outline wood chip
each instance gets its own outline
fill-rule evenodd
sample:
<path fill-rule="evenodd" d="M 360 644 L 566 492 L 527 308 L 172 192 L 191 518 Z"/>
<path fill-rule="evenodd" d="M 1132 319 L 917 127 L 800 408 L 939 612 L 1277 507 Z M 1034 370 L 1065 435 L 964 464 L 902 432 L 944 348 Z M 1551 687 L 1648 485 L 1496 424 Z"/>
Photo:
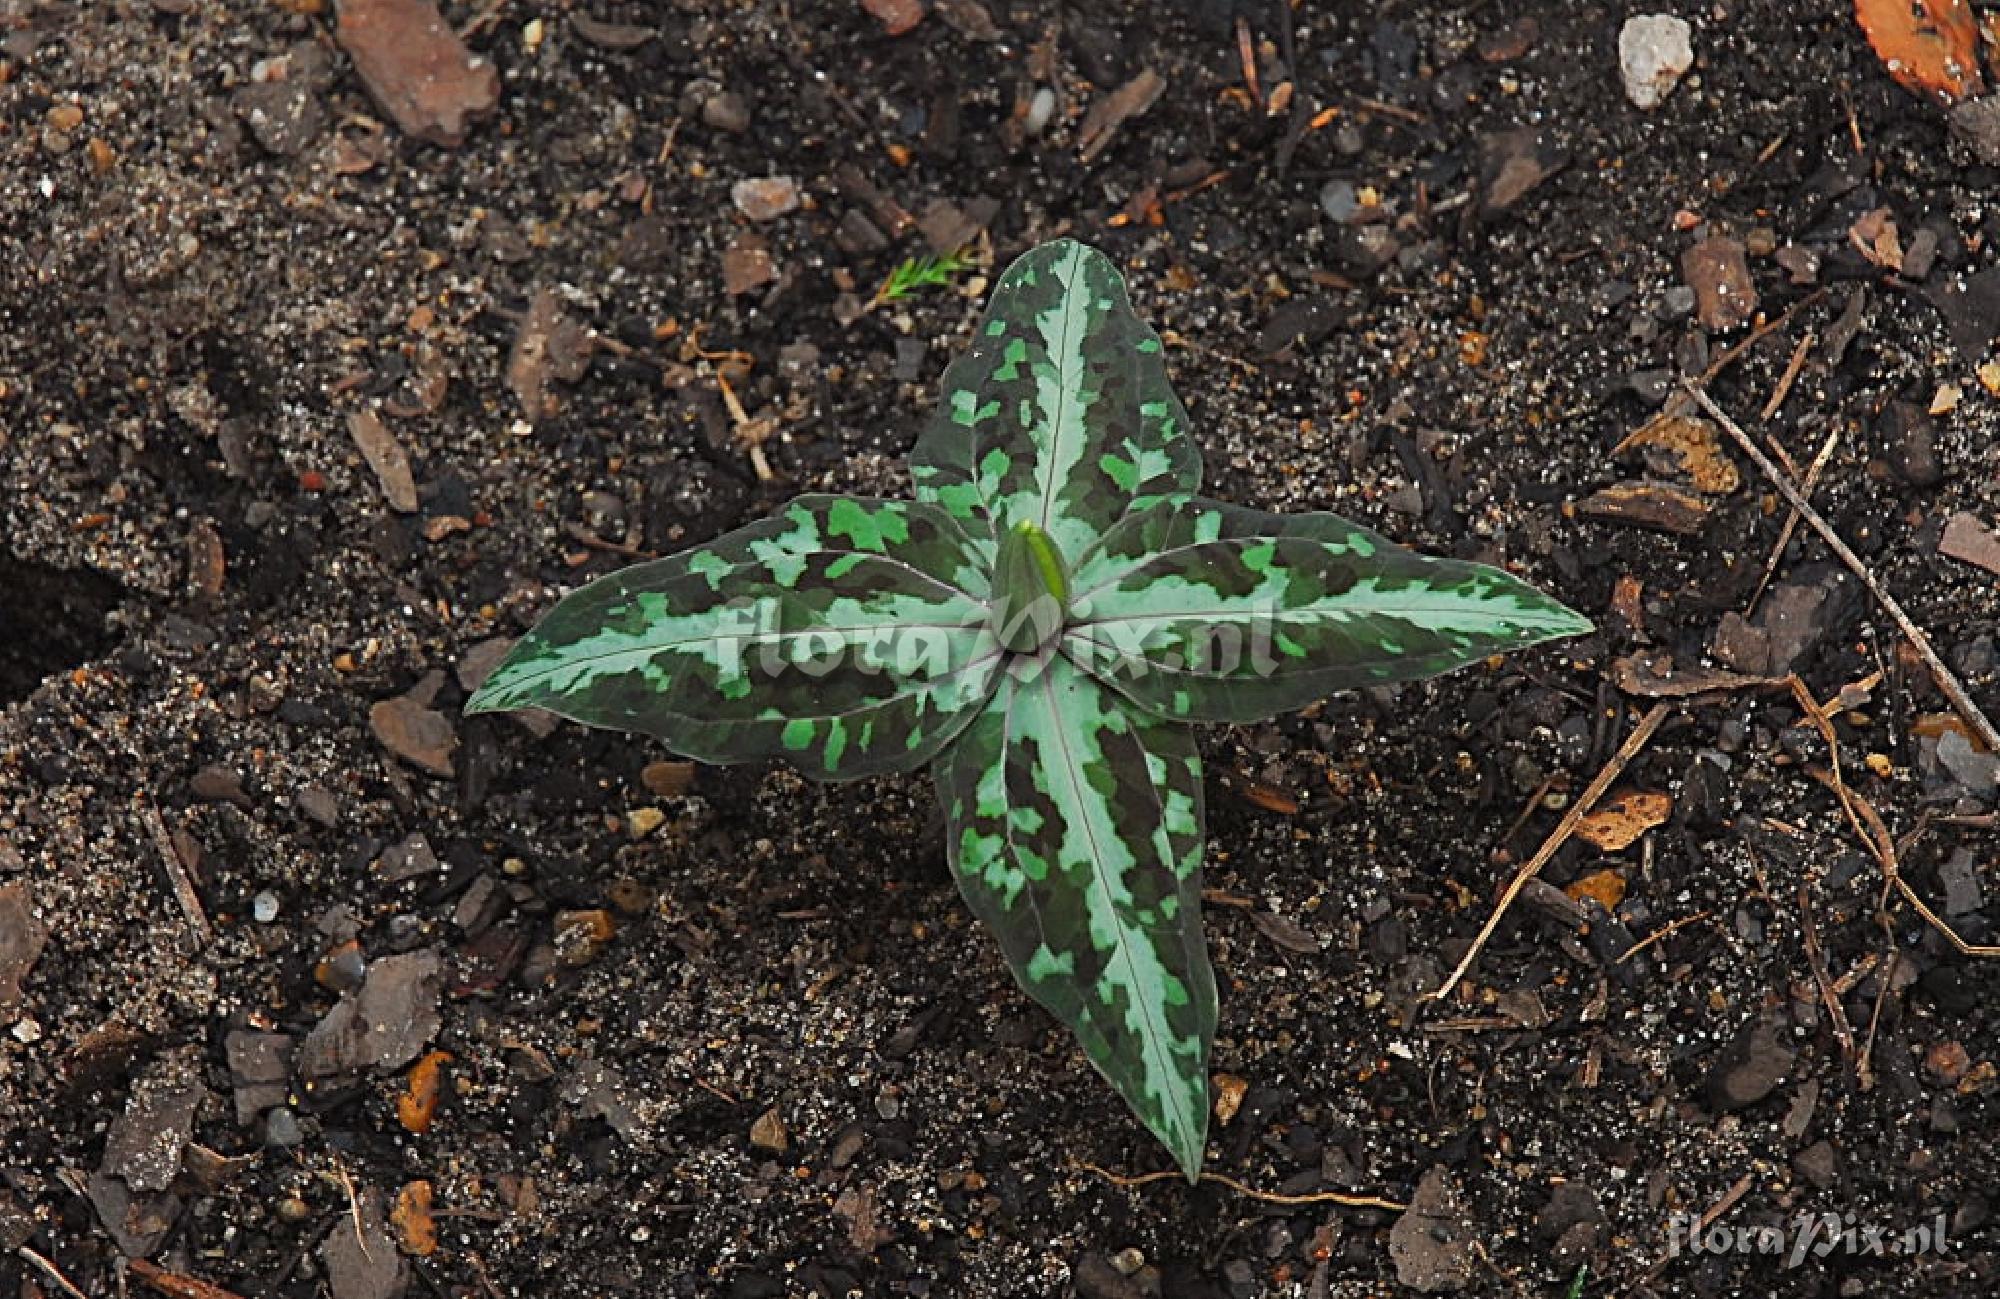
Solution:
<path fill-rule="evenodd" d="M 517 332 L 507 363 L 506 378 L 529 420 L 539 420 L 551 410 L 548 386 L 551 379 L 574 383 L 586 372 L 595 341 L 589 330 L 567 315 L 558 296 L 546 287 L 537 292 Z"/>
<path fill-rule="evenodd" d="M 1313 934 L 1289 919 L 1272 912 L 1257 911 L 1251 914 L 1252 923 L 1263 936 L 1282 949 L 1301 954 L 1317 954 L 1321 949 L 1319 941 Z"/>
<path fill-rule="evenodd" d="M 1613 683 L 1624 693 L 1645 698 L 1682 698 L 1714 691 L 1722 692 L 1783 684 L 1783 678 L 1760 677 L 1726 670 L 1697 667 L 1677 669 L 1671 655 L 1638 653 L 1613 661 L 1611 672 Z"/>
<path fill-rule="evenodd" d="M 380 1194 L 372 1189 L 350 1190 L 350 1211 L 340 1217 L 319 1247 L 319 1252 L 334 1299 L 396 1299 L 408 1289 L 407 1267 L 383 1221 Z"/>
<path fill-rule="evenodd" d="M 190 524 L 187 541 L 189 567 L 188 585 L 196 595 L 212 600 L 221 594 L 226 574 L 226 559 L 222 541 L 214 523 L 202 516 Z"/>
<path fill-rule="evenodd" d="M 753 1148 L 776 1154 L 784 1153 L 789 1148 L 789 1134 L 777 1110 L 774 1106 L 760 1114 L 750 1128 L 749 1139 Z"/>
<path fill-rule="evenodd" d="M 374 474 L 391 509 L 399 513 L 414 513 L 418 508 L 418 496 L 409 459 L 405 450 L 372 408 L 351 412 L 347 421 L 350 435 Z"/>
<path fill-rule="evenodd" d="M 617 23 L 597 19 L 581 13 L 570 14 L 571 25 L 585 41 L 598 48 L 619 51 L 636 48 L 654 37 L 656 33 L 651 28 Z"/>
<path fill-rule="evenodd" d="M 1078 131 L 1079 156 L 1084 163 L 1090 163 L 1099 156 L 1127 121 L 1142 114 L 1153 105 L 1164 91 L 1166 82 L 1148 66 L 1120 87 L 1097 100 L 1086 115 Z"/>
<path fill-rule="evenodd" d="M 462 144 L 471 121 L 489 113 L 497 106 L 501 82 L 493 63 L 470 52 L 430 0 L 344 0 L 338 7 L 337 42 L 346 50 L 371 97 L 408 134 L 442 146 Z"/>
<path fill-rule="evenodd" d="M 1712 509 L 1699 495 L 1663 484 L 1644 482 L 1627 482 L 1602 489 L 1578 504 L 1578 511 L 1588 517 L 1660 530 L 1686 536 L 1699 535 Z"/>
<path fill-rule="evenodd" d="M 1940 552 L 1950 558 L 1977 566 L 2000 576 L 2000 536 L 1974 515 L 1959 511 L 1947 521 L 1939 546 Z"/>
<path fill-rule="evenodd" d="M 21 999 L 23 983 L 39 958 L 47 938 L 47 928 L 36 914 L 28 882 L 16 881 L 0 889 L 0 1011 L 11 1010 Z"/>

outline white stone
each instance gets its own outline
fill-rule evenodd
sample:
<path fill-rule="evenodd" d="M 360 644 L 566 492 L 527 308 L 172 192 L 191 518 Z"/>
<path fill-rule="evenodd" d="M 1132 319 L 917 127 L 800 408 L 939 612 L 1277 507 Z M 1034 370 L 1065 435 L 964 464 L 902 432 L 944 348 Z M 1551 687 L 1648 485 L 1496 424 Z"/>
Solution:
<path fill-rule="evenodd" d="M 1639 109 L 1648 110 L 1657 107 L 1692 66 L 1694 61 L 1689 23 L 1679 17 L 1668 15 L 1645 15 L 1628 19 L 1619 35 L 1620 70 L 1627 98 Z"/>

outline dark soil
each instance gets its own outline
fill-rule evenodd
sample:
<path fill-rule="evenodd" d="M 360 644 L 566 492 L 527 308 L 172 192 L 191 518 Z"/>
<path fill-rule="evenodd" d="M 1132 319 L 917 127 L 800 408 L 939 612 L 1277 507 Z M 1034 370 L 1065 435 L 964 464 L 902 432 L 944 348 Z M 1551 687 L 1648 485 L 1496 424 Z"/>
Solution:
<path fill-rule="evenodd" d="M 1698 68 L 1652 113 L 1620 89 L 1617 6 L 1448 3 L 1241 5 L 1269 112 L 1249 98 L 1229 6 L 946 2 L 895 38 L 855 0 L 446 4 L 503 78 L 500 109 L 449 150 L 383 125 L 316 0 L 0 2 L 0 1295 L 124 1294 L 128 1255 L 240 1295 L 1364 1295 L 1431 1276 L 1485 1294 L 1987 1295 L 2000 1285 L 1997 964 L 1959 954 L 1897 898 L 1823 783 L 1828 751 L 1788 689 L 1747 687 L 1678 699 L 1618 786 L 1672 796 L 1670 818 L 1622 851 L 1569 841 L 1448 1000 L 1428 1003 L 1498 895 L 1653 703 L 1619 693 L 1614 664 L 1638 652 L 1802 678 L 1818 701 L 1865 681 L 1836 721 L 1845 777 L 1896 836 L 1907 879 L 1973 943 L 1996 932 L 1992 772 L 1889 619 L 1803 527 L 1756 598 L 1787 512 L 1745 458 L 1734 491 L 1679 487 L 1692 532 L 1659 532 L 1581 505 L 1598 490 L 1679 472 L 1615 446 L 1754 327 L 1700 324 L 1681 256 L 1711 235 L 1743 245 L 1767 332 L 1714 375 L 1715 397 L 1803 467 L 1838 432 L 1813 499 L 1996 713 L 1994 576 L 1937 553 L 1947 518 L 2000 515 L 2000 401 L 1975 372 L 1990 356 L 1998 177 L 1949 138 L 1939 109 L 1893 85 L 1839 0 L 1687 5 Z M 1239 1109 L 1214 1126 L 1208 1168 L 1264 1193 L 1422 1196 L 1427 1216 L 1107 1178 L 1167 1164 L 1054 1023 L 1022 998 L 947 879 L 930 785 L 920 776 L 822 788 L 779 768 L 700 769 L 685 793 L 652 793 L 640 773 L 669 754 L 627 737 L 460 714 L 468 652 L 521 630 L 568 585 L 747 522 L 800 489 L 901 494 L 904 457 L 992 272 L 852 317 L 896 262 L 953 235 L 951 204 L 995 264 L 1062 232 L 1105 247 L 1167 342 L 1218 497 L 1278 510 L 1335 509 L 1421 548 L 1508 564 L 1598 620 L 1599 635 L 1414 688 L 1337 698 L 1268 725 L 1208 731 L 1210 942 L 1224 992 L 1215 1064 Z M 1684 1217 L 1736 1231 L 1824 1213 L 1889 1238 L 1942 1223 L 1947 1249 L 1903 1257 L 1674 1254 Z M 379 1023 L 320 1069 L 295 1051 L 365 967 Z M 394 512 L 347 424 L 371 408 L 413 460 L 417 509 Z M 1077 139 L 1089 108 L 1148 67 L 1166 88 L 1084 163 Z M 807 205 L 754 227 L 730 199 L 737 180 L 791 176 Z M 434 1123 L 396 1105 L 423 1048 L 449 1052 Z M 432 1188 L 435 1250 L 376 1221 L 416 1181 Z M 1910 256 L 1900 274 L 1863 256 L 1849 229 L 1886 207 Z M 424 752 L 387 753 L 370 709 L 410 693 Z M 754 229 L 777 277 L 732 297 L 723 252 Z M 508 369 L 536 300 L 559 329 L 541 375 Z M 1039 134 L 1017 120 L 1045 86 L 1055 113 Z M 1802 366 L 1775 416 L 1757 417 L 1802 346 Z"/>

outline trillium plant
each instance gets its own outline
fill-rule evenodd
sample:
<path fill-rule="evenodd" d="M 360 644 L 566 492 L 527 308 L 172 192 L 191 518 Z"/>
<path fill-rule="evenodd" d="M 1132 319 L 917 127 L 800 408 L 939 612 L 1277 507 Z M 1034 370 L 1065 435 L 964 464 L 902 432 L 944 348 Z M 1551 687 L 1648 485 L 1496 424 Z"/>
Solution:
<path fill-rule="evenodd" d="M 682 756 L 713 763 L 783 758 L 814 779 L 842 780 L 931 766 L 943 807 L 949 863 L 970 910 L 992 931 L 1023 990 L 1053 1013 L 1192 1181 L 1203 1162 L 1217 993 L 1199 922 L 1204 833 L 1202 767 L 1188 722 L 1244 723 L 1301 707 L 1341 689 L 1429 677 L 1499 652 L 1589 630 L 1586 619 L 1497 568 L 1418 555 L 1334 514 L 1277 515 L 1199 497 L 1200 463 L 1155 334 L 1133 314 L 1120 274 L 1100 251 L 1063 239 L 1030 250 L 1003 275 L 969 350 L 945 372 L 942 401 L 911 455 L 915 501 L 809 495 L 712 543 L 602 577 L 561 600 L 508 654 L 467 704 L 468 712 L 540 707 L 587 725 L 648 733 Z"/>

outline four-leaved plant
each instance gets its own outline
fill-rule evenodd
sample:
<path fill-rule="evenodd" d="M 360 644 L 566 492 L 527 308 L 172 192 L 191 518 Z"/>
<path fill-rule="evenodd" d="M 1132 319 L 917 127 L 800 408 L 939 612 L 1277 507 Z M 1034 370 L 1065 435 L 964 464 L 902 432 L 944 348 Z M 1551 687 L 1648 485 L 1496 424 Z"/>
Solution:
<path fill-rule="evenodd" d="M 911 455 L 915 501 L 803 495 L 772 516 L 700 547 L 604 576 L 564 598 L 515 646 L 467 704 L 467 712 L 540 707 L 589 725 L 648 732 L 682 755 L 713 763 L 784 757 L 810 777 L 837 780 L 935 765 L 951 867 L 968 906 L 994 933 L 1019 984 L 1057 1017 L 1192 1181 L 1203 1160 L 1217 994 L 1199 923 L 1204 781 L 1188 722 L 1246 722 L 1301 707 L 1340 689 L 1433 676 L 1494 653 L 1589 630 L 1585 618 L 1494 567 L 1420 556 L 1334 514 L 1276 515 L 1197 497 L 1201 468 L 1155 334 L 1134 315 L 1117 269 L 1097 250 L 1064 239 L 1030 250 L 1002 278 L 968 352 L 945 371 L 942 402 Z"/>

